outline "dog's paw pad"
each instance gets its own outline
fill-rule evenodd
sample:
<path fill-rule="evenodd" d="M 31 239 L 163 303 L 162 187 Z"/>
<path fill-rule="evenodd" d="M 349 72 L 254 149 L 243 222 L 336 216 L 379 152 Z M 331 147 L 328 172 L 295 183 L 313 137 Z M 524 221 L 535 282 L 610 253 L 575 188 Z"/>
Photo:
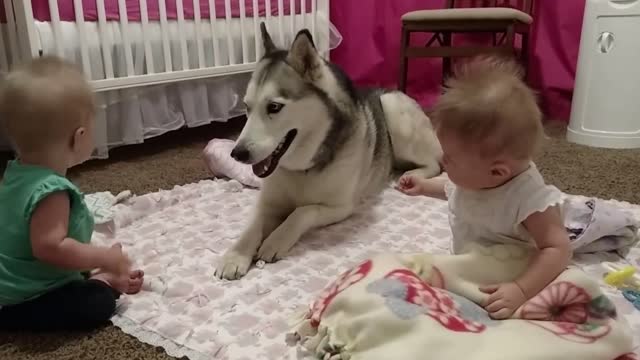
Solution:
<path fill-rule="evenodd" d="M 251 264 L 251 257 L 241 254 L 234 252 L 230 252 L 225 254 L 215 273 L 216 277 L 224 279 L 231 280 L 239 279 L 245 275 L 248 271 Z"/>
<path fill-rule="evenodd" d="M 258 259 L 266 263 L 272 263 L 277 261 L 283 258 L 285 254 L 285 251 L 281 249 L 269 246 L 262 246 L 258 252 Z"/>

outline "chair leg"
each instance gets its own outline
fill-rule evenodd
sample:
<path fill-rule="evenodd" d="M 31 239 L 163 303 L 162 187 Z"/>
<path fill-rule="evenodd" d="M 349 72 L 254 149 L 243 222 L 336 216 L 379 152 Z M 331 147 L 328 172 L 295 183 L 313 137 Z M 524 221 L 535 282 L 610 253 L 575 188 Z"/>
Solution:
<path fill-rule="evenodd" d="M 510 53 L 512 56 L 517 57 L 515 46 L 515 27 L 514 25 L 510 25 L 507 29 L 505 37 L 505 42 L 504 46 L 506 51 Z"/>
<path fill-rule="evenodd" d="M 447 77 L 451 76 L 452 68 L 452 58 L 445 55 L 442 59 L 442 64 L 443 68 L 442 75 L 442 83 L 445 84 Z M 443 32 L 442 35 L 443 41 L 441 46 L 448 47 L 452 47 L 452 36 L 451 32 Z"/>
<path fill-rule="evenodd" d="M 524 68 L 524 75 L 525 81 L 528 81 L 529 71 L 529 55 L 530 51 L 529 44 L 529 33 L 523 33 L 522 35 L 521 48 L 521 61 Z"/>
<path fill-rule="evenodd" d="M 398 90 L 406 93 L 408 70 L 408 59 L 406 54 L 409 46 L 410 38 L 410 34 L 409 30 L 402 26 L 401 38 L 400 55 L 399 73 L 398 86 Z"/>

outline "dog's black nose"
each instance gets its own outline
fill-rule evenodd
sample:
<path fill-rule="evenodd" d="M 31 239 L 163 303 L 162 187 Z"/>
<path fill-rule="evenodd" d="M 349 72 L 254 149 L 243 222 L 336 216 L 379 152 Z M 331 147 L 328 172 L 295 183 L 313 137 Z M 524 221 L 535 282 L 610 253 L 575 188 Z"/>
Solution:
<path fill-rule="evenodd" d="M 244 163 L 248 162 L 250 159 L 250 153 L 245 147 L 241 146 L 238 146 L 233 149 L 231 153 L 231 157 L 235 159 L 237 161 Z"/>

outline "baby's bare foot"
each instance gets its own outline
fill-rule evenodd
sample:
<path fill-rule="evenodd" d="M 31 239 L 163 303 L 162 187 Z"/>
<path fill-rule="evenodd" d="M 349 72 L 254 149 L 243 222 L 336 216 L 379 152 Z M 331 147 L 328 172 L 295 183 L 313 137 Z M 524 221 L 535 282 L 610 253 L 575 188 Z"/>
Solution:
<path fill-rule="evenodd" d="M 129 277 L 128 286 L 128 290 L 124 293 L 129 294 L 137 294 L 141 289 L 144 282 L 144 272 L 141 270 L 135 270 L 130 272 Z"/>
<path fill-rule="evenodd" d="M 109 273 L 98 271 L 90 278 L 96 280 L 103 281 L 116 290 L 122 293 L 129 294 L 137 294 L 141 290 L 144 280 L 144 272 L 141 270 L 134 270 L 129 273 L 128 276 L 119 276 Z"/>

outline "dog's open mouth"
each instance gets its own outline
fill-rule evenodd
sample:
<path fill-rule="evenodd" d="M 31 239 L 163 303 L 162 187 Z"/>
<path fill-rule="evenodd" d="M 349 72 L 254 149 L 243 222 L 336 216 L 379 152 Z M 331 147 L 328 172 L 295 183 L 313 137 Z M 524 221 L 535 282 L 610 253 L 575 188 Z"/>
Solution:
<path fill-rule="evenodd" d="M 275 170 L 281 157 L 284 155 L 295 138 L 297 134 L 297 130 L 294 129 L 289 131 L 282 141 L 278 145 L 274 151 L 265 159 L 251 166 L 255 175 L 261 178 L 265 178 L 272 174 Z"/>

